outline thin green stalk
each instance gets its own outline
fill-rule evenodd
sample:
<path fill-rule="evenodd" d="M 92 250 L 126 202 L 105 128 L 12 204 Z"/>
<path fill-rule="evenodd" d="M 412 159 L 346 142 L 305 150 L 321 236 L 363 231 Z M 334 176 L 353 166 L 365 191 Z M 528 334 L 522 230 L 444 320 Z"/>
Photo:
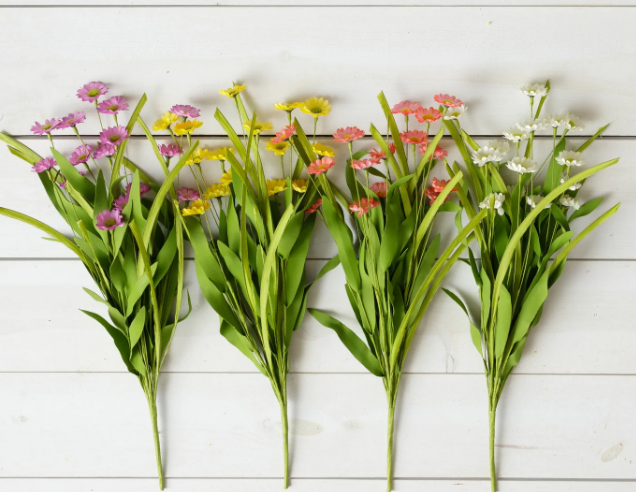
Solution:
<path fill-rule="evenodd" d="M 156 393 L 154 394 L 147 394 L 147 398 L 148 402 L 152 425 L 155 450 L 160 490 L 164 490 L 164 474 L 161 455 L 161 451 L 157 419 Z"/>
<path fill-rule="evenodd" d="M 394 432 L 394 421 L 396 402 L 395 395 L 391 395 L 389 390 L 387 396 L 389 401 L 388 404 L 388 415 L 387 438 L 387 492 L 391 492 L 392 488 L 393 472 L 393 454 Z"/>
<path fill-rule="evenodd" d="M 495 436 L 496 414 L 496 403 L 491 403 L 489 410 L 489 431 L 490 429 L 489 438 L 490 462 L 491 488 L 493 492 L 497 492 L 497 482 L 495 460 Z"/>

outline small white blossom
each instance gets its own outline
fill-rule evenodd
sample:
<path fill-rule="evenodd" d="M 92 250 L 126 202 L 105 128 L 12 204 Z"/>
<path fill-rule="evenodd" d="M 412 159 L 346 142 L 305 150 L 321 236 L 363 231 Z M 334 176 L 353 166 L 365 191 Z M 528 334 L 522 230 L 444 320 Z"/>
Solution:
<path fill-rule="evenodd" d="M 467 110 L 467 106 L 466 105 L 462 105 L 462 106 L 451 108 L 450 106 L 447 110 L 444 116 L 445 121 L 446 120 L 452 120 L 457 119 L 463 115 Z"/>
<path fill-rule="evenodd" d="M 508 140 L 514 142 L 518 142 L 526 140 L 529 138 L 529 133 L 516 127 L 512 127 L 507 131 L 502 134 Z"/>
<path fill-rule="evenodd" d="M 505 154 L 509 152 L 510 148 L 510 147 L 509 143 L 504 140 L 499 139 L 495 139 L 490 141 L 486 143 L 486 147 L 489 147 L 494 149 L 501 154 L 505 155 Z"/>
<path fill-rule="evenodd" d="M 522 174 L 529 173 L 533 173 L 537 171 L 537 166 L 536 162 L 528 158 L 522 157 L 514 157 L 511 161 L 507 162 L 506 166 L 511 170 L 518 173 Z"/>
<path fill-rule="evenodd" d="M 569 190 L 574 191 L 575 191 L 581 188 L 581 182 L 578 182 L 568 188 Z M 566 179 L 564 178 L 563 177 L 560 181 L 561 184 L 565 183 Z"/>
<path fill-rule="evenodd" d="M 559 200 L 559 202 L 562 206 L 574 208 L 576 210 L 580 209 L 580 204 L 576 198 L 565 195 L 563 195 Z"/>
<path fill-rule="evenodd" d="M 517 123 L 517 127 L 521 130 L 527 132 L 534 132 L 545 128 L 546 122 L 542 119 L 531 119 L 521 123 Z"/>
<path fill-rule="evenodd" d="M 546 119 L 547 124 L 553 127 L 553 128 L 557 128 L 560 126 L 564 126 L 568 120 L 568 116 L 567 113 L 565 114 L 559 114 L 549 115 Z"/>
<path fill-rule="evenodd" d="M 568 114 L 566 118 L 565 124 L 565 128 L 569 130 L 570 131 L 579 131 L 583 130 L 584 126 L 581 121 L 581 119 L 577 116 L 573 114 Z"/>
<path fill-rule="evenodd" d="M 548 91 L 544 84 L 532 83 L 530 84 L 526 84 L 520 87 L 520 90 L 526 95 L 530 97 L 542 97 L 546 95 Z"/>
<path fill-rule="evenodd" d="M 544 197 L 540 195 L 531 195 L 526 197 L 526 201 L 528 205 L 529 205 L 534 209 L 537 205 Z M 550 204 L 543 208 L 546 209 L 550 207 Z"/>
<path fill-rule="evenodd" d="M 577 167 L 581 166 L 585 164 L 582 153 L 578 152 L 570 151 L 563 151 L 556 157 L 556 162 L 562 165 L 569 167 L 573 166 Z"/>
<path fill-rule="evenodd" d="M 492 197 L 494 197 L 493 202 L 493 209 L 496 210 L 499 215 L 503 215 L 504 213 L 502 206 L 505 200 L 505 195 L 501 193 L 495 193 L 487 196 L 479 205 L 480 209 L 489 208 L 491 206 L 490 202 Z"/>

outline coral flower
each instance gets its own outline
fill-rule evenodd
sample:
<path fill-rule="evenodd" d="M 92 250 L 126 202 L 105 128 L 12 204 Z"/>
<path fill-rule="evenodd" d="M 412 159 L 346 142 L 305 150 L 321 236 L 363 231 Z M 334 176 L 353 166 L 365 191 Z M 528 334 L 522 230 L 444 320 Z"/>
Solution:
<path fill-rule="evenodd" d="M 122 126 L 118 126 L 116 127 L 110 127 L 103 130 L 100 134 L 100 141 L 103 143 L 109 143 L 113 145 L 121 144 L 124 140 L 130 138 L 126 127 Z"/>
<path fill-rule="evenodd" d="M 400 133 L 401 140 L 405 143 L 410 144 L 421 144 L 427 142 L 427 136 L 426 132 L 421 131 L 417 130 L 410 130 L 412 131 L 407 131 Z"/>
<path fill-rule="evenodd" d="M 159 151 L 163 156 L 168 157 L 173 157 L 182 153 L 183 152 L 182 148 L 178 145 L 174 143 L 168 144 L 163 144 L 159 146 Z"/>
<path fill-rule="evenodd" d="M 48 157 L 40 160 L 33 164 L 32 172 L 40 173 L 44 172 L 56 166 L 57 162 L 52 157 Z"/>
<path fill-rule="evenodd" d="M 295 102 L 291 103 L 275 103 L 274 106 L 276 110 L 280 110 L 290 112 L 294 110 L 295 109 L 299 109 L 303 107 L 304 103 L 302 102 Z"/>
<path fill-rule="evenodd" d="M 102 95 L 106 94 L 108 91 L 108 87 L 101 82 L 91 82 L 81 87 L 77 92 L 77 97 L 81 99 L 82 101 L 93 102 L 99 98 Z"/>
<path fill-rule="evenodd" d="M 229 188 L 220 183 L 216 183 L 207 188 L 206 192 L 205 192 L 203 197 L 207 200 L 215 198 L 219 198 L 225 196 L 229 196 L 230 192 Z"/>
<path fill-rule="evenodd" d="M 449 107 L 458 107 L 463 105 L 464 103 L 459 99 L 454 96 L 451 96 L 447 94 L 438 94 L 434 96 L 435 101 L 442 105 Z"/>
<path fill-rule="evenodd" d="M 307 173 L 312 174 L 318 175 L 323 173 L 327 171 L 336 164 L 335 163 L 334 159 L 330 157 L 324 157 L 317 159 L 313 162 L 307 167 Z"/>
<path fill-rule="evenodd" d="M 190 134 L 196 129 L 202 127 L 203 123 L 195 119 L 190 121 L 185 121 L 176 123 L 174 127 L 174 131 L 176 135 Z"/>
<path fill-rule="evenodd" d="M 126 111 L 129 105 L 125 99 L 121 96 L 115 96 L 110 98 L 99 103 L 97 107 L 98 112 L 105 114 L 110 114 L 117 115 L 121 111 Z"/>
<path fill-rule="evenodd" d="M 436 193 L 441 193 L 450 181 L 451 180 L 438 180 L 437 178 L 433 178 L 431 185 L 434 191 L 438 192 Z M 458 191 L 457 190 L 457 188 L 453 188 L 450 193 Z"/>
<path fill-rule="evenodd" d="M 153 131 L 159 131 L 166 130 L 170 125 L 179 121 L 179 116 L 169 111 L 160 116 L 162 117 L 155 121 L 152 128 Z"/>
<path fill-rule="evenodd" d="M 352 159 L 351 164 L 351 168 L 358 170 L 361 170 L 366 169 L 375 165 L 379 164 L 381 162 L 378 160 L 372 159 L 368 159 L 360 160 Z"/>
<path fill-rule="evenodd" d="M 86 118 L 86 114 L 82 111 L 73 113 L 69 113 L 68 116 L 62 118 L 57 128 L 62 129 L 71 127 L 75 127 L 76 125 L 84 122 Z"/>
<path fill-rule="evenodd" d="M 381 159 L 386 159 L 386 155 L 384 151 L 373 148 L 369 153 L 369 154 L 373 160 L 379 161 Z"/>
<path fill-rule="evenodd" d="M 423 109 L 419 103 L 407 101 L 403 101 L 393 106 L 391 112 L 394 114 L 399 114 L 408 115 L 416 113 L 418 110 Z"/>
<path fill-rule="evenodd" d="M 190 105 L 174 105 L 170 110 L 170 112 L 176 115 L 188 118 L 196 118 L 200 116 L 200 110 Z"/>
<path fill-rule="evenodd" d="M 193 189 L 185 188 L 185 187 L 177 190 L 177 196 L 179 202 L 186 201 L 194 201 L 199 199 L 200 195 L 198 191 Z"/>
<path fill-rule="evenodd" d="M 305 193 L 307 189 L 308 183 L 306 180 L 302 179 L 295 179 L 297 180 L 292 180 L 292 188 L 297 192 L 301 193 Z"/>
<path fill-rule="evenodd" d="M 31 127 L 31 131 L 36 135 L 43 135 L 51 133 L 53 130 L 57 129 L 60 122 L 57 118 L 54 118 L 45 120 L 44 125 L 37 122 Z"/>
<path fill-rule="evenodd" d="M 270 122 L 261 122 L 257 120 L 254 123 L 254 134 L 259 134 L 264 131 L 271 130 L 273 129 L 273 124 Z M 251 129 L 252 124 L 252 120 L 248 120 L 244 123 L 243 128 L 248 131 Z"/>
<path fill-rule="evenodd" d="M 333 157 L 338 154 L 337 153 L 333 148 L 326 145 L 319 143 L 317 143 L 312 145 L 313 152 L 320 156 L 327 157 Z"/>
<path fill-rule="evenodd" d="M 201 215 L 205 213 L 205 211 L 210 209 L 210 203 L 206 201 L 200 199 L 193 202 L 189 207 L 182 209 L 182 215 L 184 216 Z"/>
<path fill-rule="evenodd" d="M 305 210 L 305 214 L 315 213 L 317 210 L 322 204 L 322 199 L 319 198 L 313 205 L 309 207 Z"/>
<path fill-rule="evenodd" d="M 290 146 L 289 142 L 283 141 L 275 142 L 276 139 L 272 138 L 269 142 L 266 143 L 266 149 L 275 153 L 275 155 L 281 156 L 285 154 L 287 150 Z"/>
<path fill-rule="evenodd" d="M 304 101 L 302 107 L 300 108 L 302 112 L 312 115 L 315 118 L 329 114 L 331 110 L 331 106 L 329 103 L 329 101 L 321 97 L 319 98 L 314 97 L 308 99 Z"/>
<path fill-rule="evenodd" d="M 266 180 L 266 185 L 267 191 L 269 196 L 271 196 L 285 190 L 287 187 L 287 183 L 285 179 L 270 179 Z"/>
<path fill-rule="evenodd" d="M 275 137 L 272 140 L 273 143 L 279 143 L 288 139 L 292 136 L 296 129 L 294 125 L 292 124 L 285 127 L 280 131 L 282 132 L 277 132 Z"/>
<path fill-rule="evenodd" d="M 387 183 L 384 181 L 376 183 L 375 182 L 372 186 L 371 184 L 371 189 L 378 197 L 382 198 L 386 197 L 387 191 Z"/>
<path fill-rule="evenodd" d="M 246 86 L 245 84 L 241 85 L 235 84 L 232 85 L 234 86 L 225 90 L 219 90 L 220 94 L 233 98 L 234 97 L 244 90 L 245 90 Z"/>
<path fill-rule="evenodd" d="M 200 164 L 204 160 L 212 160 L 213 153 L 208 149 L 201 148 L 199 147 L 193 152 L 186 162 L 186 165 Z"/>
<path fill-rule="evenodd" d="M 88 145 L 82 145 L 77 147 L 70 157 L 69 162 L 75 166 L 79 164 L 84 163 L 88 161 L 92 154 L 92 147 Z"/>
<path fill-rule="evenodd" d="M 220 179 L 220 183 L 224 186 L 229 187 L 229 186 L 232 182 L 232 174 L 231 169 L 227 172 L 223 173 Z"/>
<path fill-rule="evenodd" d="M 434 151 L 434 152 L 433 156 L 436 158 L 441 159 L 447 156 L 448 156 L 448 152 L 446 150 L 441 148 L 442 147 L 437 146 Z M 428 148 L 428 144 L 427 143 L 423 143 L 418 147 L 418 151 L 420 154 L 424 154 Z"/>
<path fill-rule="evenodd" d="M 98 214 L 96 218 L 96 227 L 101 230 L 108 230 L 112 231 L 119 227 L 124 225 L 123 219 L 120 211 L 116 209 L 112 210 L 105 210 Z"/>
<path fill-rule="evenodd" d="M 415 116 L 418 122 L 423 123 L 430 123 L 434 122 L 438 120 L 442 117 L 442 113 L 436 109 L 432 107 L 428 108 L 420 108 L 417 112 L 416 110 Z"/>
<path fill-rule="evenodd" d="M 347 127 L 338 129 L 333 135 L 335 141 L 338 142 L 345 143 L 360 139 L 365 136 L 365 132 L 356 127 Z"/>
<path fill-rule="evenodd" d="M 236 153 L 232 147 L 223 147 L 212 151 L 211 155 L 210 160 L 219 160 L 223 161 L 227 160 L 227 156 L 228 152 L 232 154 Z"/>
<path fill-rule="evenodd" d="M 349 207 L 350 211 L 354 213 L 358 212 L 357 213 L 358 217 L 360 217 L 365 214 L 370 210 L 378 206 L 379 206 L 379 202 L 372 198 L 363 198 L 353 202 Z"/>
<path fill-rule="evenodd" d="M 396 150 L 395 144 L 392 141 L 389 145 L 389 151 L 392 153 L 390 154 L 395 154 Z"/>

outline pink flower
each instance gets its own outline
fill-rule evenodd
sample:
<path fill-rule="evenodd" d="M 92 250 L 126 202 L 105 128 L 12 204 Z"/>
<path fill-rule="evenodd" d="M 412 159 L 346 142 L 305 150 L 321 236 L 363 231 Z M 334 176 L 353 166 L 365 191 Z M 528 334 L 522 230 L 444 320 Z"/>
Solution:
<path fill-rule="evenodd" d="M 168 157 L 172 157 L 178 155 L 182 153 L 182 148 L 178 145 L 174 143 L 170 143 L 172 144 L 163 144 L 159 146 L 159 150 L 162 155 Z"/>
<path fill-rule="evenodd" d="M 410 144 L 421 144 L 427 142 L 427 136 L 426 132 L 421 131 L 417 130 L 410 130 L 412 131 L 407 131 L 400 133 L 401 140 L 405 143 Z"/>
<path fill-rule="evenodd" d="M 434 96 L 435 101 L 442 105 L 449 107 L 458 107 L 463 105 L 464 103 L 459 99 L 454 96 L 451 96 L 447 94 L 438 94 Z"/>
<path fill-rule="evenodd" d="M 100 96 L 105 94 L 108 92 L 108 88 L 101 82 L 91 82 L 81 87 L 77 92 L 77 97 L 81 99 L 82 101 L 93 102 L 99 98 Z"/>
<path fill-rule="evenodd" d="M 374 148 L 369 153 L 369 154 L 373 160 L 377 160 L 378 161 L 381 159 L 386 159 L 386 156 L 383 150 L 378 150 Z"/>
<path fill-rule="evenodd" d="M 334 159 L 330 157 L 323 157 L 317 159 L 313 162 L 307 167 L 307 172 L 310 174 L 314 174 L 318 175 L 323 173 L 335 165 Z"/>
<path fill-rule="evenodd" d="M 422 108 L 419 103 L 407 101 L 402 101 L 394 106 L 391 111 L 394 115 L 400 113 L 404 115 L 409 115 L 415 113 Z"/>
<path fill-rule="evenodd" d="M 444 158 L 448 155 L 447 151 L 438 146 L 437 146 L 434 151 L 434 157 L 440 159 Z M 418 150 L 420 154 L 424 154 L 426 151 L 428 147 L 428 143 L 424 143 L 419 146 Z"/>
<path fill-rule="evenodd" d="M 338 129 L 333 135 L 335 141 L 345 143 L 360 139 L 365 135 L 365 132 L 356 127 L 347 127 Z"/>
<path fill-rule="evenodd" d="M 124 225 L 123 219 L 120 211 L 116 209 L 112 210 L 105 210 L 98 214 L 96 218 L 96 227 L 101 230 L 115 230 L 116 228 Z"/>
<path fill-rule="evenodd" d="M 200 116 L 200 110 L 190 105 L 174 105 L 170 111 L 175 114 L 181 116 L 185 117 L 196 118 Z"/>
<path fill-rule="evenodd" d="M 37 135 L 43 135 L 51 133 L 53 130 L 57 129 L 60 122 L 57 118 L 50 119 L 46 119 L 44 124 L 42 124 L 35 122 L 31 129 L 32 132 Z"/>
<path fill-rule="evenodd" d="M 56 129 L 63 129 L 71 127 L 75 127 L 76 125 L 84 122 L 86 118 L 86 114 L 82 111 L 73 113 L 69 113 L 67 117 L 62 117 Z"/>
<path fill-rule="evenodd" d="M 125 99 L 121 96 L 114 96 L 110 98 L 101 102 L 97 105 L 97 109 L 99 113 L 106 114 L 112 114 L 117 115 L 119 111 L 124 111 L 128 109 L 128 104 Z"/>
<path fill-rule="evenodd" d="M 140 182 L 140 196 L 143 196 L 142 197 L 151 190 L 150 186 L 144 182 Z M 132 185 L 132 183 L 129 183 L 126 187 L 126 195 L 129 196 Z"/>
<path fill-rule="evenodd" d="M 370 210 L 378 206 L 379 206 L 379 202 L 372 198 L 363 198 L 353 202 L 349 207 L 350 211 L 354 213 L 357 212 L 358 218 L 365 214 Z"/>
<path fill-rule="evenodd" d="M 125 195 L 121 195 L 116 199 L 112 202 L 116 211 L 117 210 L 122 211 L 123 209 L 127 204 L 129 200 L 129 196 L 130 195 L 126 194 Z"/>
<path fill-rule="evenodd" d="M 116 149 L 114 145 L 107 143 L 98 142 L 98 147 L 93 153 L 93 159 L 97 159 L 114 155 L 116 153 Z"/>
<path fill-rule="evenodd" d="M 351 162 L 351 166 L 353 169 L 360 170 L 366 169 L 375 165 L 379 164 L 381 162 L 378 160 L 373 159 L 369 159 L 359 160 L 353 159 Z"/>
<path fill-rule="evenodd" d="M 318 208 L 322 205 L 322 199 L 318 199 L 314 204 L 305 210 L 305 214 L 308 214 L 316 212 Z"/>
<path fill-rule="evenodd" d="M 197 190 L 186 188 L 185 187 L 177 190 L 178 200 L 179 202 L 186 201 L 192 201 L 200 199 L 200 195 Z"/>
<path fill-rule="evenodd" d="M 103 130 L 100 134 L 100 138 L 101 142 L 105 143 L 109 143 L 113 145 L 121 144 L 124 140 L 130 138 L 126 127 L 122 126 L 118 126 L 116 127 L 110 127 Z"/>
<path fill-rule="evenodd" d="M 386 197 L 387 191 L 387 183 L 384 181 L 376 183 L 375 182 L 372 186 L 371 184 L 371 189 L 378 197 L 382 198 Z"/>
<path fill-rule="evenodd" d="M 89 145 L 82 145 L 77 147 L 70 157 L 69 162 L 75 166 L 79 164 L 87 162 L 91 156 L 93 148 Z"/>
<path fill-rule="evenodd" d="M 292 124 L 283 128 L 280 133 L 278 131 L 270 141 L 274 144 L 280 143 L 290 138 L 296 130 L 295 126 Z"/>
<path fill-rule="evenodd" d="M 437 178 L 433 178 L 430 188 L 429 186 L 425 191 L 426 196 L 429 198 L 429 203 L 432 204 L 443 190 L 450 180 L 438 180 Z M 448 195 L 444 201 L 444 202 L 448 201 L 450 197 Z M 458 190 L 455 188 L 450 191 L 455 192 Z"/>
<path fill-rule="evenodd" d="M 395 144 L 392 141 L 389 145 L 389 151 L 392 153 L 390 154 L 395 154 L 396 150 Z"/>
<path fill-rule="evenodd" d="M 52 157 L 48 157 L 40 160 L 36 162 L 33 166 L 32 171 L 37 173 L 41 173 L 50 169 L 56 166 L 57 162 Z"/>
<path fill-rule="evenodd" d="M 418 122 L 423 123 L 431 123 L 438 120 L 442 117 L 442 113 L 436 109 L 432 107 L 428 108 L 421 108 L 416 111 L 415 116 Z"/>

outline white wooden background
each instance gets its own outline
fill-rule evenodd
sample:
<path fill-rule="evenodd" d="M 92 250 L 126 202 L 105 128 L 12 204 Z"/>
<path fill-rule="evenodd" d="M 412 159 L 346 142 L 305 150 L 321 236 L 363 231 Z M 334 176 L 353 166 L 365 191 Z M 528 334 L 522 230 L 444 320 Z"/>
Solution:
<path fill-rule="evenodd" d="M 582 195 L 607 197 L 605 206 L 622 201 L 620 212 L 577 249 L 553 292 L 501 403 L 498 439 L 500 487 L 503 492 L 626 492 L 636 489 L 636 329 L 636 247 L 636 127 L 634 1 L 611 0 L 612 6 L 599 7 L 595 0 L 561 0 L 558 7 L 547 0 L 454 0 L 448 2 L 405 0 L 390 6 L 388 0 L 321 0 L 259 0 L 189 1 L 190 6 L 177 8 L 174 0 L 16 0 L 0 0 L 0 127 L 45 153 L 46 141 L 27 136 L 33 121 L 89 107 L 74 97 L 78 86 L 99 79 L 134 101 L 145 90 L 150 98 L 143 114 L 148 122 L 177 102 L 202 106 L 204 144 L 214 146 L 224 141 L 212 115 L 217 104 L 231 114 L 232 106 L 217 92 L 235 80 L 248 83 L 247 103 L 278 126 L 284 122 L 271 103 L 320 95 L 333 101 L 333 113 L 320 121 L 319 132 L 327 136 L 339 126 L 381 124 L 382 114 L 374 96 L 382 89 L 392 103 L 407 98 L 428 104 L 436 92 L 454 93 L 469 104 L 462 124 L 473 134 L 488 137 L 527 117 L 526 99 L 515 89 L 522 83 L 550 78 L 553 88 L 547 111 L 575 111 L 587 121 L 585 136 L 611 121 L 607 134 L 588 151 L 590 164 L 621 156 L 621 164 L 586 182 Z M 99 309 L 80 289 L 91 281 L 77 260 L 27 226 L 0 218 L 0 492 L 155 491 L 157 486 L 148 411 L 137 381 L 125 371 L 114 346 L 102 328 L 79 312 L 77 308 Z M 216 317 L 199 293 L 189 261 L 187 280 L 196 310 L 178 330 L 162 381 L 160 399 L 161 436 L 169 491 L 275 492 L 281 489 L 280 423 L 277 405 L 266 379 L 219 335 Z M 487 390 L 462 312 L 440 295 L 424 320 L 404 375 L 396 440 L 396 490 L 408 492 L 487 491 Z M 333 334 L 308 316 L 293 340 L 290 382 L 293 489 L 302 492 L 384 491 L 385 403 L 381 381 L 365 372 Z M 64 229 L 29 167 L 0 149 L 0 205 L 13 207 Z M 316 285 L 308 305 L 329 310 L 351 325 L 355 324 L 343 291 L 344 276 L 338 269 Z M 309 268 L 314 273 L 335 251 L 323 227 L 314 237 Z M 474 301 L 474 287 L 467 267 L 458 264 L 446 282 Z M 130 155 L 152 173 L 158 172 L 142 139 L 132 142 Z M 66 151 L 77 145 L 70 137 L 57 144 Z M 209 176 L 219 175 L 210 163 Z"/>

